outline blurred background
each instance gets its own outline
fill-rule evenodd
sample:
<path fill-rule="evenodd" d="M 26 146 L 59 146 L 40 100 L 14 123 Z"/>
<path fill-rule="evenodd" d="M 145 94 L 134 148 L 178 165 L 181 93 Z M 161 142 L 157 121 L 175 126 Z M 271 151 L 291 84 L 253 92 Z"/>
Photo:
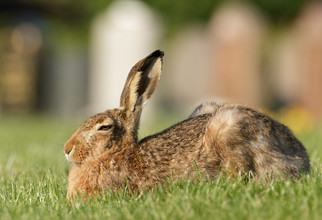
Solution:
<path fill-rule="evenodd" d="M 71 117 L 86 116 L 119 106 L 119 98 L 128 72 L 135 63 L 156 49 L 165 50 L 164 67 L 159 87 L 144 111 L 143 120 L 149 122 L 159 119 L 163 115 L 179 115 L 186 118 L 200 102 L 212 100 L 243 103 L 263 110 L 281 119 L 295 130 L 308 130 L 322 117 L 322 1 L 298 0 L 245 0 L 241 1 L 207 0 L 113 0 L 78 1 L 60 0 L 53 1 L 37 0 L 1 0 L 0 5 L 0 119 L 12 115 L 27 115 L 47 114 Z"/>

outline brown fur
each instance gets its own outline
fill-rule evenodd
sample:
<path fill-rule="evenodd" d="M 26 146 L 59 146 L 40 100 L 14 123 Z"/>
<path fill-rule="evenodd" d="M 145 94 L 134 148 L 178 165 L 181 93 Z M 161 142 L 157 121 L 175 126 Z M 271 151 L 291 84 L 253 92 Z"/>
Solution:
<path fill-rule="evenodd" d="M 137 140 L 137 132 L 140 115 L 143 107 L 154 91 L 160 78 L 163 53 L 156 51 L 146 58 L 138 62 L 132 69 L 127 79 L 121 98 L 121 107 L 98 114 L 91 117 L 81 125 L 66 143 L 64 149 L 67 159 L 75 164 L 71 170 L 69 175 L 68 198 L 72 199 L 78 192 L 92 194 L 105 188 L 117 189 L 123 187 L 125 179 L 132 189 L 140 189 L 152 187 L 170 177 L 175 180 L 187 178 L 197 179 L 199 173 L 210 179 L 214 179 L 220 171 L 235 174 L 240 173 L 251 174 L 258 178 L 265 178 L 277 176 L 300 178 L 302 172 L 309 172 L 310 164 L 308 156 L 304 147 L 294 136 L 286 126 L 274 120 L 262 113 L 241 105 L 206 103 L 198 107 L 188 119 L 173 126 L 157 134 L 145 138 L 140 141 Z"/>

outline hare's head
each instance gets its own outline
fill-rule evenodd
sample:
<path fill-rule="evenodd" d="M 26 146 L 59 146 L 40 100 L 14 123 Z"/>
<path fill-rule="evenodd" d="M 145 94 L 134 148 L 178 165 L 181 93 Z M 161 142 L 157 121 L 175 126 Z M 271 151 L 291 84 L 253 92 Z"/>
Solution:
<path fill-rule="evenodd" d="M 120 149 L 133 146 L 137 143 L 137 131 L 140 118 L 141 112 L 145 104 L 152 95 L 156 88 L 159 81 L 162 68 L 162 62 L 163 52 L 158 50 L 139 61 L 131 70 L 128 76 L 121 96 L 119 108 L 108 110 L 102 113 L 97 114 L 91 117 L 82 124 L 65 144 L 64 149 L 65 155 L 67 159 L 75 164 L 81 164 L 103 153 L 104 151 L 112 149 Z"/>

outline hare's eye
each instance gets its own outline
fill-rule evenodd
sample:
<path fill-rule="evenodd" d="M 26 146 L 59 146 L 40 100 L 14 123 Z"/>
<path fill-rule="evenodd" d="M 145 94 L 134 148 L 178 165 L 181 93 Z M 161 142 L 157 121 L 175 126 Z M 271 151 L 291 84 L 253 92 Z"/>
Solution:
<path fill-rule="evenodd" d="M 98 130 L 101 131 L 105 131 L 109 130 L 114 126 L 110 125 L 103 125 L 99 127 Z"/>

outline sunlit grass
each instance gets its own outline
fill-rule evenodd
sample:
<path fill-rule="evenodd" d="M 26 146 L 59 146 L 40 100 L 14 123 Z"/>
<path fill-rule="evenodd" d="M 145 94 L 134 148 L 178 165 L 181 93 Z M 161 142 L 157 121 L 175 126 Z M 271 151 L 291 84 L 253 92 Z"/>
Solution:
<path fill-rule="evenodd" d="M 270 183 L 255 182 L 251 181 L 247 183 L 240 178 L 234 178 L 223 176 L 209 182 L 202 180 L 198 183 L 187 180 L 179 183 L 170 182 L 163 186 L 157 186 L 151 190 L 140 193 L 131 193 L 125 190 L 115 193 L 107 191 L 105 196 L 87 200 L 86 205 L 80 198 L 72 206 L 66 199 L 67 176 L 70 166 L 65 160 L 63 153 L 63 145 L 82 120 L 72 121 L 64 119 L 34 116 L 22 117 L 12 117 L 0 118 L 0 219 L 319 219 L 322 214 L 322 169 L 321 165 L 322 151 L 321 145 L 322 141 L 321 127 L 316 127 L 309 131 L 296 134 L 307 148 L 312 162 L 312 168 L 310 174 L 297 181 L 283 181 L 277 180 Z"/>

